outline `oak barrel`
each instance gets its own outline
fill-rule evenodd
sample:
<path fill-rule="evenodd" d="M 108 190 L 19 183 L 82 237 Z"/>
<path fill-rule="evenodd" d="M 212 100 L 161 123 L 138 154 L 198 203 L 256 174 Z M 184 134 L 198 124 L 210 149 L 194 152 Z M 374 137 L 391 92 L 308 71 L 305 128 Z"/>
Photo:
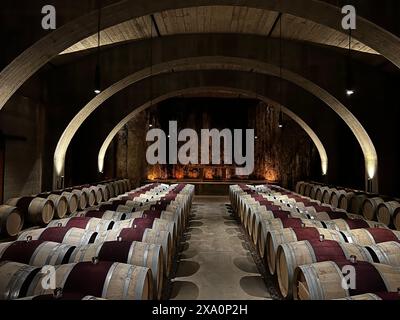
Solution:
<path fill-rule="evenodd" d="M 21 297 L 25 297 L 27 295 L 26 288 L 30 283 L 31 277 L 40 271 L 40 268 L 23 264 L 16 262 L 4 261 L 0 263 L 0 300 L 10 300 L 17 299 Z"/>
<path fill-rule="evenodd" d="M 368 220 L 376 220 L 377 213 L 379 204 L 383 203 L 384 201 L 382 198 L 378 197 L 373 197 L 375 198 L 371 198 L 365 199 L 362 205 L 361 211 L 363 216 Z"/>
<path fill-rule="evenodd" d="M 15 198 L 8 200 L 6 204 L 12 206 L 17 207 L 21 211 L 28 222 L 34 225 L 46 225 L 53 219 L 54 215 L 54 204 L 52 200 L 42 198 L 28 197 L 24 197 L 20 198 Z"/>
<path fill-rule="evenodd" d="M 18 241 L 6 243 L 0 243 L 0 261 L 12 261 L 26 264 L 40 267 L 46 265 L 55 265 L 67 263 L 71 254 L 75 247 L 67 244 L 63 244 L 39 240 L 34 240 L 30 241 Z"/>
<path fill-rule="evenodd" d="M 264 257 L 266 247 L 266 240 L 268 232 L 274 230 L 280 230 L 286 228 L 292 228 L 311 227 L 324 228 L 324 225 L 319 221 L 307 219 L 289 218 L 285 219 L 279 219 L 265 220 L 261 220 L 258 226 L 259 230 L 258 231 L 257 247 L 262 258 Z"/>
<path fill-rule="evenodd" d="M 76 292 L 86 295 L 90 295 L 112 300 L 147 300 L 152 298 L 152 282 L 150 269 L 121 263 L 102 261 L 94 263 L 90 262 L 73 263 L 55 266 L 56 272 L 56 287 L 63 288 L 63 293 Z M 42 282 L 44 275 L 38 272 L 31 282 L 27 291 L 27 296 L 33 296 L 51 294 L 53 291 L 49 289 L 43 289 Z"/>
<path fill-rule="evenodd" d="M 326 300 L 347 298 L 348 297 L 373 292 L 397 292 L 400 287 L 400 268 L 385 265 L 360 261 L 352 265 L 349 261 L 337 262 L 327 261 L 308 265 L 303 265 L 296 268 L 294 275 L 294 283 L 293 292 L 295 300 Z M 354 288 L 347 288 L 341 284 L 345 281 L 342 271 L 346 267 L 353 267 L 356 274 Z"/>
<path fill-rule="evenodd" d="M 61 219 L 64 218 L 68 211 L 68 201 L 66 197 L 62 195 L 61 195 L 52 194 L 47 197 L 48 199 L 53 201 L 54 205 L 54 217 L 57 218 Z"/>
<path fill-rule="evenodd" d="M 292 296 L 293 277 L 296 267 L 324 261 L 336 261 L 349 260 L 352 256 L 356 257 L 357 261 L 364 261 L 373 262 L 373 260 L 367 249 L 362 246 L 346 243 L 341 243 L 330 240 L 319 241 L 321 240 L 308 240 L 284 244 L 280 245 L 277 252 L 276 265 L 278 282 L 280 291 L 283 297 L 287 298 Z"/>
<path fill-rule="evenodd" d="M 136 228 L 128 228 L 117 230 L 113 230 L 107 231 L 100 233 L 96 239 L 95 244 L 100 243 L 108 241 L 122 241 L 127 242 L 134 241 L 143 242 L 151 244 L 157 244 L 161 246 L 163 251 L 165 272 L 166 272 L 167 277 L 170 273 L 171 269 L 172 258 L 173 252 L 173 245 L 170 232 L 153 230 L 148 228 L 144 229 L 140 227 Z"/>
<path fill-rule="evenodd" d="M 20 210 L 16 207 L 5 205 L 0 205 L 0 235 L 7 237 L 12 237 L 17 235 L 22 229 L 24 222 L 24 217 Z"/>
<path fill-rule="evenodd" d="M 77 212 L 79 203 L 79 199 L 77 194 L 70 192 L 62 192 L 62 194 L 61 195 L 65 197 L 67 200 L 68 205 L 67 209 L 67 213 L 69 214 L 73 214 Z"/>
<path fill-rule="evenodd" d="M 288 228 L 279 230 L 275 230 L 268 232 L 267 236 L 266 245 L 266 257 L 268 268 L 271 274 L 274 275 L 276 271 L 276 254 L 280 245 L 283 244 L 307 240 L 318 240 L 322 237 L 327 240 L 334 240 L 338 242 L 346 242 L 346 239 L 341 232 L 334 230 L 325 229 L 321 228 Z"/>
<path fill-rule="evenodd" d="M 390 242 L 385 242 L 374 245 L 370 245 L 366 247 L 374 258 L 375 262 L 389 265 L 397 267 L 400 267 L 400 242 L 392 241 L 388 241 Z"/>
<path fill-rule="evenodd" d="M 389 227 L 392 223 L 398 231 L 399 229 L 400 231 L 400 203 L 396 201 L 389 201 L 391 202 L 386 202 L 378 204 L 377 214 L 377 218 L 379 222 L 383 223 Z"/>
<path fill-rule="evenodd" d="M 163 287 L 164 269 L 163 253 L 160 245 L 134 241 L 135 242 L 123 242 L 113 241 L 76 247 L 70 257 L 69 261 L 70 263 L 77 262 L 92 261 L 95 256 L 101 261 L 108 261 L 119 262 L 139 266 L 146 267 L 150 269 L 152 273 L 152 277 L 154 284 L 154 291 L 156 298 L 160 299 Z"/>
<path fill-rule="evenodd" d="M 84 229 L 89 231 L 93 231 L 100 232 L 112 229 L 114 225 L 114 221 L 88 217 L 72 217 L 58 220 L 54 220 L 49 223 L 48 227 L 56 227 L 77 228 Z"/>
<path fill-rule="evenodd" d="M 54 242 L 63 243 L 75 246 L 83 245 L 94 242 L 98 236 L 98 232 L 87 231 L 83 229 L 78 228 L 56 227 L 52 227 L 50 228 L 46 228 L 30 230 L 24 232 L 19 236 L 18 240 L 22 241 L 37 240 L 50 241 Z"/>
<path fill-rule="evenodd" d="M 75 189 L 74 188 L 71 192 L 77 195 L 78 199 L 78 209 L 81 210 L 85 209 L 88 205 L 88 197 L 87 193 L 86 193 L 81 190 Z"/>
<path fill-rule="evenodd" d="M 377 228 L 371 228 L 367 229 L 358 229 L 347 231 L 342 232 L 350 243 L 354 243 L 365 246 L 391 241 L 400 241 L 400 231 L 395 231 L 387 229 Z"/>

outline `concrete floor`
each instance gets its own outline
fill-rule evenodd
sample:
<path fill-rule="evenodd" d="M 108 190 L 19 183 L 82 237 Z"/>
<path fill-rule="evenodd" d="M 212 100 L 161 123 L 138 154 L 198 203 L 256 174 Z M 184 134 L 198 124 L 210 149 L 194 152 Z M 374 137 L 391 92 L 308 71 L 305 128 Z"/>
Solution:
<path fill-rule="evenodd" d="M 226 206 L 229 202 L 228 197 L 208 196 L 196 196 L 192 208 L 192 217 L 180 257 L 176 276 L 172 284 L 171 299 L 180 300 L 255 300 L 271 299 L 268 291 L 253 259 L 243 235 L 236 220 L 231 217 Z"/>

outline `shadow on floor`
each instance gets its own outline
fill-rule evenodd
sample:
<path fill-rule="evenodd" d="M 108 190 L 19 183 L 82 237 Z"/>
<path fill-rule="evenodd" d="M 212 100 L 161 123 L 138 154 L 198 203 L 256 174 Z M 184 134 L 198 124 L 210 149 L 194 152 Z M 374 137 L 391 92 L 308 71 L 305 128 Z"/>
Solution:
<path fill-rule="evenodd" d="M 254 261 L 250 253 L 249 255 L 241 257 L 238 257 L 234 258 L 233 262 L 236 267 L 241 270 L 247 273 L 258 273 L 258 271 L 257 267 L 254 263 Z"/>
<path fill-rule="evenodd" d="M 181 260 L 178 266 L 178 271 L 177 269 L 176 277 L 189 277 L 195 274 L 200 268 L 200 264 L 196 262 L 192 261 Z"/>
<path fill-rule="evenodd" d="M 241 288 L 249 295 L 254 297 L 261 298 L 270 298 L 267 292 L 268 292 L 266 287 L 261 276 L 257 275 L 258 276 L 246 276 L 241 278 L 240 283 Z"/>
<path fill-rule="evenodd" d="M 188 281 L 174 281 L 172 284 L 172 290 L 170 298 L 172 299 L 189 300 L 195 300 L 198 298 L 199 294 L 199 289 L 197 285 L 192 282 Z"/>

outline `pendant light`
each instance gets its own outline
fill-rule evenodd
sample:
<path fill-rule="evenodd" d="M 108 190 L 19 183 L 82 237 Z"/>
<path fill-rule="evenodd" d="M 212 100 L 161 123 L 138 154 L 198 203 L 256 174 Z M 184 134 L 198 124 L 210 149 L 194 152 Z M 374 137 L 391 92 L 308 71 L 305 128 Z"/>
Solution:
<path fill-rule="evenodd" d="M 282 85 L 283 81 L 282 72 L 282 14 L 280 14 L 279 23 L 280 29 L 279 48 L 279 70 L 280 74 L 279 85 L 279 89 L 280 107 L 279 113 L 278 126 L 280 129 L 283 128 L 283 115 L 281 106 L 282 104 L 283 98 Z"/>
<path fill-rule="evenodd" d="M 98 24 L 97 43 L 97 59 L 95 72 L 94 91 L 96 95 L 101 93 L 101 79 L 100 60 L 100 44 L 101 18 L 101 0 L 98 0 Z"/>
<path fill-rule="evenodd" d="M 354 80 L 352 67 L 351 64 L 351 49 L 352 35 L 352 31 L 350 28 L 349 33 L 349 42 L 348 51 L 346 77 L 346 86 L 345 91 L 347 96 L 350 97 L 354 94 L 355 94 Z"/>

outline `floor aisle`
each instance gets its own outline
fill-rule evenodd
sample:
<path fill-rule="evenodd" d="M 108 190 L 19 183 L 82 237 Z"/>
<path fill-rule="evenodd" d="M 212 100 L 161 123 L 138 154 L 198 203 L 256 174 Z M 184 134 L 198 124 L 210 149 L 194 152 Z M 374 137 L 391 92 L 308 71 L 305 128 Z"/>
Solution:
<path fill-rule="evenodd" d="M 230 202 L 228 197 L 206 196 L 195 196 L 192 208 L 192 217 L 180 257 L 176 276 L 172 285 L 171 299 L 192 300 L 234 300 L 270 299 L 270 295 L 258 270 L 241 232 L 238 223 L 231 217 L 226 205 Z"/>

